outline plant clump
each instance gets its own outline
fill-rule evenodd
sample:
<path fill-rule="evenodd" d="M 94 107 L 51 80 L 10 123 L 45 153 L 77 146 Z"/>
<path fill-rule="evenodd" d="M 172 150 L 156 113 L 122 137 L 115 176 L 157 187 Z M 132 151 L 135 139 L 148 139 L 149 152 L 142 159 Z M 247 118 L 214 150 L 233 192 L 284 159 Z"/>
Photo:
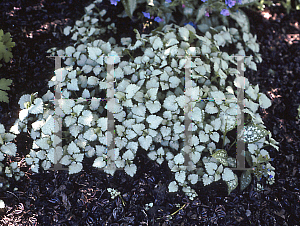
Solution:
<path fill-rule="evenodd" d="M 245 156 L 248 164 L 254 171 L 246 170 L 240 177 L 241 190 L 245 189 L 250 184 L 252 172 L 258 178 L 267 177 L 269 184 L 274 183 L 274 169 L 269 162 L 271 160 L 265 146 L 272 145 L 278 150 L 277 143 L 266 129 L 260 116 L 257 112 L 259 107 L 266 108 L 271 107 L 271 102 L 265 94 L 259 92 L 259 87 L 251 85 L 246 77 L 242 84 L 237 68 L 238 62 L 234 55 L 254 55 L 254 57 L 245 57 L 245 68 L 256 70 L 256 63 L 261 62 L 258 44 L 252 34 L 235 28 L 228 28 L 224 26 L 210 27 L 204 33 L 190 25 L 180 26 L 171 24 L 160 27 L 147 35 L 136 31 L 136 42 L 129 37 L 121 39 L 122 46 L 112 37 L 108 40 L 96 39 L 93 35 L 106 30 L 98 25 L 96 19 L 101 18 L 101 12 L 97 13 L 90 10 L 82 21 L 76 22 L 75 28 L 65 28 L 65 35 L 72 33 L 76 43 L 64 49 L 52 53 L 65 57 L 65 67 L 55 70 L 55 75 L 49 82 L 49 90 L 42 98 L 35 95 L 23 95 L 19 102 L 21 110 L 19 116 L 10 132 L 16 134 L 29 131 L 33 142 L 32 148 L 26 158 L 26 163 L 31 166 L 32 171 L 38 173 L 41 166 L 45 171 L 59 163 L 67 167 L 70 174 L 79 173 L 83 167 L 82 162 L 85 157 L 94 159 L 93 166 L 113 176 L 116 170 L 124 170 L 130 177 L 135 175 L 139 166 L 135 164 L 135 155 L 142 149 L 147 152 L 149 158 L 161 165 L 165 161 L 174 175 L 174 180 L 169 182 L 169 192 L 177 192 L 180 186 L 191 200 L 197 196 L 195 185 L 199 182 L 208 185 L 219 180 L 224 180 L 228 186 L 228 194 L 237 187 L 239 178 L 230 168 L 236 167 L 236 159 L 225 150 L 225 145 L 235 143 L 227 137 L 230 131 L 236 130 L 237 125 L 236 118 L 238 114 L 244 114 L 247 121 L 244 134 L 240 134 L 246 144 Z M 242 111 L 237 104 L 237 95 L 236 88 L 245 88 L 245 107 Z M 114 117 L 115 133 L 109 129 L 108 117 L 109 111 Z M 114 89 L 114 105 L 109 107 L 106 97 Z M 56 134 L 61 130 L 56 116 L 58 107 L 62 122 L 62 138 Z M 55 100 L 54 87 L 61 87 L 61 99 Z M 190 121 L 188 128 L 191 135 L 186 139 L 185 122 Z M 190 76 L 190 83 L 187 87 L 187 76 Z M 110 149 L 112 142 L 116 147 Z M 112 76 L 114 85 L 111 89 Z M 191 111 L 185 110 L 188 105 Z"/>

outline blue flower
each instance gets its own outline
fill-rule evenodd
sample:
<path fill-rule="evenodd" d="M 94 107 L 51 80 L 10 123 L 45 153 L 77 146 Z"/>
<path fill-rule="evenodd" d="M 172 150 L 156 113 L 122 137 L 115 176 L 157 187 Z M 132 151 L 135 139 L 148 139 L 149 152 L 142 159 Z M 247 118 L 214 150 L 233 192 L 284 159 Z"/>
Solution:
<path fill-rule="evenodd" d="M 165 0 L 165 2 L 170 3 L 173 1 L 171 0 Z"/>
<path fill-rule="evenodd" d="M 110 0 L 111 4 L 116 6 L 117 4 L 120 0 Z"/>
<path fill-rule="evenodd" d="M 145 17 L 149 19 L 150 19 L 150 13 L 142 12 L 144 16 Z"/>
<path fill-rule="evenodd" d="M 154 20 L 154 21 L 158 22 L 158 23 L 162 21 L 163 20 L 159 17 L 155 17 Z"/>
<path fill-rule="evenodd" d="M 192 26 L 196 29 L 197 28 L 195 24 L 192 22 L 188 22 L 190 23 L 184 23 L 184 25 L 188 24 Z"/>
<path fill-rule="evenodd" d="M 270 175 L 268 176 L 271 178 L 274 176 Z"/>
<path fill-rule="evenodd" d="M 238 0 L 238 3 L 241 4 L 242 4 L 242 0 Z"/>
<path fill-rule="evenodd" d="M 221 9 L 223 10 L 219 13 L 225 16 L 229 16 L 230 14 L 228 10 L 226 9 Z"/>
<path fill-rule="evenodd" d="M 206 2 L 208 0 L 201 0 L 202 2 Z"/>
<path fill-rule="evenodd" d="M 225 0 L 225 4 L 227 4 L 229 8 L 231 8 L 235 5 L 236 1 L 232 0 Z"/>

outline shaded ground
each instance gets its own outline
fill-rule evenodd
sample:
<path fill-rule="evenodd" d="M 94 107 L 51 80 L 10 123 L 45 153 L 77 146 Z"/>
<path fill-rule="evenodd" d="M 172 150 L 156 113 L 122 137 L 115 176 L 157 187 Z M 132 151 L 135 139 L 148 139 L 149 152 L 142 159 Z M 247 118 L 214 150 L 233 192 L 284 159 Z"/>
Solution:
<path fill-rule="evenodd" d="M 8 192 L 0 191 L 0 197 L 8 205 L 7 212 L 1 216 L 1 225 L 69 225 L 239 225 L 299 225 L 300 215 L 300 188 L 299 184 L 300 174 L 299 158 L 300 144 L 300 122 L 296 119 L 298 107 L 300 103 L 300 49 L 299 36 L 288 34 L 299 34 L 300 12 L 292 12 L 288 16 L 280 5 L 266 10 L 270 13 L 271 18 L 267 19 L 268 15 L 245 9 L 250 19 L 252 33 L 257 34 L 264 63 L 258 65 L 258 72 L 248 71 L 244 74 L 252 84 L 259 84 L 261 92 L 265 92 L 273 101 L 273 105 L 267 110 L 260 112 L 268 130 L 272 131 L 274 139 L 280 142 L 280 153 L 271 148 L 270 155 L 275 160 L 271 163 L 276 169 L 276 183 L 262 192 L 256 192 L 252 184 L 242 192 L 237 189 L 226 197 L 227 188 L 223 182 L 205 188 L 198 182 L 199 198 L 193 202 L 184 197 L 183 193 L 169 194 L 165 186 L 172 178 L 165 163 L 161 166 L 148 160 L 144 151 L 138 155 L 135 161 L 139 172 L 132 178 L 119 170 L 113 178 L 95 169 L 89 169 L 87 160 L 83 172 L 69 176 L 67 172 L 47 172 L 39 174 L 28 173 L 20 182 L 10 181 L 11 187 Z M 38 92 L 40 96 L 47 91 L 47 81 L 53 76 L 54 64 L 53 60 L 47 58 L 46 50 L 55 46 L 60 48 L 71 42 L 62 33 L 62 28 L 67 25 L 71 25 L 84 14 L 85 1 L 60 0 L 54 1 L 39 0 L 33 1 L 14 1 L 0 2 L 0 20 L 2 29 L 11 33 L 16 46 L 13 50 L 14 60 L 0 69 L 0 76 L 14 80 L 9 94 L 10 104 L 0 103 L 0 121 L 8 129 L 18 116 L 18 99 L 24 94 Z M 26 135 L 19 135 L 17 139 L 20 156 L 26 154 L 29 148 Z M 112 200 L 106 190 L 110 186 L 120 191 L 126 204 L 124 207 L 120 198 Z M 170 219 L 153 220 L 170 214 L 178 210 L 175 203 L 186 206 Z M 144 211 L 145 203 L 154 202 L 154 207 L 148 211 Z M 108 10 L 111 8 L 108 1 L 104 1 Z M 112 18 L 119 12 L 115 11 L 110 14 Z M 18 190 L 14 191 L 15 186 Z"/>

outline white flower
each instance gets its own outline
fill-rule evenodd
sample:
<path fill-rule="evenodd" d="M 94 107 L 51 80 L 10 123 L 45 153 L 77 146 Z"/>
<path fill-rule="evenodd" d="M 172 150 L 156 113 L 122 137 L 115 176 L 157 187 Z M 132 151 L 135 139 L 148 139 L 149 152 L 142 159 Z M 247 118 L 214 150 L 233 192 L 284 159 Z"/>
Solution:
<path fill-rule="evenodd" d="M 45 95 L 44 94 L 42 98 L 44 102 L 45 101 L 46 102 L 53 99 L 54 97 L 54 95 L 49 89 Z"/>
<path fill-rule="evenodd" d="M 192 181 L 191 182 L 191 184 L 196 184 L 198 181 L 198 175 L 196 174 L 191 174 L 188 176 L 188 180 Z"/>
<path fill-rule="evenodd" d="M 176 182 L 177 181 L 173 181 L 169 184 L 168 188 L 170 193 L 171 192 L 177 192 L 178 190 L 178 186 Z"/>
<path fill-rule="evenodd" d="M 214 100 L 216 103 L 216 104 L 221 105 L 226 98 L 223 92 L 219 91 L 213 91 L 215 92 L 211 92 L 211 95 Z"/>
<path fill-rule="evenodd" d="M 84 158 L 84 154 L 82 153 L 78 153 L 80 154 L 73 154 L 72 156 L 75 160 L 77 162 L 82 162 L 83 158 Z"/>
<path fill-rule="evenodd" d="M 76 123 L 77 119 L 76 117 L 71 116 L 67 116 L 67 118 L 66 116 L 64 120 L 67 127 L 69 127 L 75 123 Z"/>
<path fill-rule="evenodd" d="M 69 174 L 74 174 L 80 172 L 82 169 L 83 168 L 82 163 L 72 162 L 70 166 L 69 167 Z"/>
<path fill-rule="evenodd" d="M 203 110 L 199 109 L 201 108 L 195 107 L 193 108 L 192 108 L 190 113 L 188 114 L 191 119 L 191 120 L 199 122 L 202 122 L 203 120 L 204 114 Z"/>
<path fill-rule="evenodd" d="M 125 160 L 133 160 L 134 159 L 134 155 L 131 150 L 127 150 L 123 155 L 122 158 Z"/>
<path fill-rule="evenodd" d="M 180 183 L 184 183 L 186 178 L 186 172 L 184 171 L 178 171 L 180 172 L 176 172 L 175 175 L 175 180 L 179 182 Z"/>
<path fill-rule="evenodd" d="M 199 151 L 195 151 L 190 153 L 189 152 L 189 156 L 195 165 L 197 162 L 199 162 L 199 161 L 201 157 L 201 153 Z"/>
<path fill-rule="evenodd" d="M 234 174 L 232 170 L 228 168 L 225 168 L 222 174 L 222 179 L 225 181 L 230 181 L 235 179 L 235 178 Z"/>

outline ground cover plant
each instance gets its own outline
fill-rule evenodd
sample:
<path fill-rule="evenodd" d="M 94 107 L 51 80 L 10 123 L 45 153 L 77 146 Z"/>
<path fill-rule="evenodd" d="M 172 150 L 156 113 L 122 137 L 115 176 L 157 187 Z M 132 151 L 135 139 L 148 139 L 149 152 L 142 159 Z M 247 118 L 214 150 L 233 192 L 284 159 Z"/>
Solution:
<path fill-rule="evenodd" d="M 125 70 L 129 70 L 129 72 L 131 71 L 129 69 L 133 69 L 142 71 L 142 69 L 144 69 L 145 71 L 147 71 L 147 68 L 137 68 L 137 66 L 138 64 L 134 65 L 134 61 L 138 62 L 138 60 L 144 60 L 145 62 L 150 61 L 150 63 L 153 63 L 154 62 L 158 64 L 160 64 L 158 63 L 159 60 L 154 58 L 154 59 L 150 59 L 153 60 L 152 62 L 148 58 L 153 58 L 153 53 L 157 54 L 158 55 L 158 51 L 154 51 L 154 50 L 161 50 L 161 48 L 158 47 L 162 44 L 159 43 L 159 35 L 161 34 L 159 32 L 161 32 L 161 31 L 158 31 L 156 35 L 155 39 L 158 39 L 156 44 L 156 46 L 151 43 L 151 39 L 148 41 L 147 40 L 145 41 L 146 38 L 148 37 L 142 35 L 141 37 L 137 35 L 135 42 L 138 43 L 139 40 L 140 42 L 145 42 L 143 44 L 145 44 L 146 48 L 148 48 L 148 50 L 144 52 L 144 57 L 143 54 L 139 57 L 139 59 L 134 59 L 132 61 L 130 61 L 130 57 L 128 57 L 128 62 L 132 63 L 130 64 L 131 68 L 128 67 Z M 21 108 L 24 108 L 23 111 L 22 110 L 23 114 L 20 114 L 22 121 L 25 120 L 25 123 L 27 119 L 26 119 L 28 113 L 35 114 L 36 112 L 39 113 L 40 109 L 42 109 L 38 106 L 41 105 L 41 101 L 42 99 L 39 99 L 36 94 L 36 96 L 32 96 L 31 98 L 30 95 L 29 96 L 23 96 L 23 100 L 19 101 L 20 105 Z M 194 42 L 189 40 L 190 37 L 190 34 L 194 33 L 193 30 L 192 26 L 186 25 L 185 27 L 173 28 L 173 29 L 181 29 L 181 33 L 180 30 L 179 30 L 179 32 L 176 32 L 180 34 L 178 37 L 175 38 L 182 42 L 180 48 L 181 48 L 183 49 L 186 48 L 187 51 L 189 51 L 191 54 L 193 49 L 192 48 L 189 48 L 188 44 L 192 44 Z M 96 58 L 92 55 L 95 51 L 99 51 L 100 48 L 102 52 L 104 50 L 104 51 L 107 50 L 107 48 L 109 48 L 107 43 L 113 42 L 112 39 L 110 41 L 107 40 L 106 41 L 102 42 L 101 41 L 97 43 L 96 41 L 96 46 L 89 46 L 86 47 L 87 51 L 86 51 L 86 58 L 91 57 L 91 60 L 93 58 L 97 59 L 97 54 L 96 54 Z M 84 93 L 80 93 L 84 98 L 88 98 L 94 95 L 94 94 L 97 94 L 96 92 L 96 89 L 94 91 L 93 86 L 95 82 L 95 78 L 94 80 L 86 81 L 86 84 L 87 85 L 85 90 Z M 75 157 L 76 153 L 72 153 L 73 156 L 71 156 L 74 157 L 76 163 L 75 163 L 76 165 L 73 164 L 74 166 L 73 169 L 69 171 L 70 172 L 72 173 L 74 169 L 76 173 L 76 169 L 77 171 L 80 171 L 80 167 L 77 167 L 77 165 L 80 165 L 80 164 L 77 164 L 77 163 L 80 163 L 80 160 L 77 159 L 83 158 L 81 157 L 82 155 L 81 154 L 77 153 L 78 156 Z M 47 160 L 50 160 L 51 162 L 50 155 L 47 155 L 47 157 L 45 158 L 42 155 L 44 155 L 45 153 L 41 151 L 39 151 L 39 154 L 38 154 L 40 157 L 37 157 L 37 158 L 44 160 L 45 163 L 42 163 L 42 168 L 46 168 L 47 169 L 47 164 L 48 164 L 48 167 L 49 167 L 49 163 L 47 163 Z M 93 72 L 96 76 L 97 70 L 95 70 L 95 68 L 91 67 L 96 65 L 90 65 L 90 67 L 82 65 L 81 66 L 85 67 L 84 70 L 82 69 L 80 71 L 82 70 L 83 72 L 82 74 L 86 74 L 89 73 L 89 70 L 93 70 Z M 133 157 L 132 155 L 134 153 L 134 149 L 133 152 L 127 152 L 127 157 L 126 154 L 124 153 L 125 160 L 128 160 L 129 164 L 131 168 Z M 76 81 L 73 80 L 73 84 L 72 83 L 70 85 L 65 84 L 67 89 L 64 90 L 64 95 L 68 95 L 68 86 L 69 86 L 70 90 L 75 89 L 76 92 Z M 132 97 L 134 96 L 134 92 L 133 95 L 128 92 L 124 92 L 125 90 L 122 90 L 122 88 L 121 87 L 118 94 L 120 96 L 120 103 L 121 101 L 125 101 L 121 97 L 125 95 L 132 95 Z M 128 50 L 126 51 L 132 54 L 131 55 L 134 53 L 134 51 L 137 51 L 139 47 L 138 45 L 132 45 L 132 46 L 127 47 Z M 29 156 L 28 155 L 26 161 L 28 161 L 29 164 L 37 167 L 32 167 L 32 169 L 37 169 L 38 168 L 39 164 L 30 164 L 30 159 L 36 158 L 36 156 L 34 156 L 34 152 L 31 152 L 32 156 L 29 158 Z M 222 88 L 222 83 L 221 80 L 213 81 L 214 82 L 215 87 L 217 86 L 219 86 L 217 89 L 216 88 L 213 88 L 215 93 L 217 90 Z M 40 142 L 36 144 L 38 144 L 41 146 L 46 147 L 45 149 L 47 150 L 48 148 L 46 146 L 49 145 L 47 140 L 45 139 L 45 142 L 44 141 L 42 142 L 42 139 L 40 139 Z M 73 79 L 76 78 L 77 75 L 77 73 L 74 73 L 74 70 L 71 69 L 71 68 L 68 68 L 72 74 L 73 73 L 72 75 L 70 75 L 70 78 L 68 74 L 68 79 Z M 132 85 L 129 86 L 134 87 L 136 88 L 136 85 L 133 85 L 134 82 L 137 81 L 137 78 L 131 78 L 131 82 L 129 78 L 128 80 L 123 79 L 123 81 L 126 81 L 132 83 Z M 150 155 L 148 157 L 150 157 L 158 162 L 161 162 L 161 158 L 157 158 L 155 154 Z M 98 159 L 98 161 L 94 161 L 94 165 L 100 165 L 103 164 L 103 156 L 102 159 Z M 215 165 L 219 164 L 219 166 L 222 166 L 219 162 L 212 162 L 212 163 L 210 163 L 210 166 L 212 166 L 213 169 Z M 182 173 L 177 174 L 177 182 L 179 182 L 180 183 L 180 180 L 182 182 L 183 180 L 181 179 L 182 178 L 180 174 L 182 174 Z M 218 32 L 222 32 L 222 28 L 218 31 L 218 30 L 213 30 L 215 36 L 216 35 L 217 38 L 219 33 Z M 45 96 L 43 96 L 43 101 L 45 101 L 50 95 L 50 92 L 47 92 L 47 94 Z M 80 85 L 81 88 L 84 88 L 84 87 L 81 87 L 81 85 L 85 82 L 83 81 L 84 80 L 84 76 L 81 77 L 82 79 L 78 83 Z M 155 129 L 156 126 L 153 125 L 151 125 L 150 120 L 151 120 L 151 118 L 148 119 L 150 127 L 150 130 L 152 126 L 152 130 Z M 71 54 L 73 54 L 74 52 L 73 53 L 71 48 L 65 49 L 66 54 L 68 52 L 69 55 L 71 50 Z M 132 171 L 129 169 L 127 172 L 128 174 L 132 174 L 132 177 L 134 173 L 131 172 L 137 171 L 136 172 L 138 172 L 138 170 L 133 170 Z M 267 106 L 265 104 L 266 102 L 264 102 L 262 100 L 260 100 L 260 105 L 264 106 L 265 107 Z M 47 133 L 47 130 L 50 128 L 45 127 L 41 129 L 42 131 Z M 181 159 L 179 155 L 177 156 L 176 160 L 178 162 L 182 161 L 180 160 Z M 169 30 L 170 32 L 169 33 L 172 33 L 172 28 L 171 27 L 166 27 L 164 29 L 171 29 Z M 211 57 L 213 60 L 210 61 L 216 60 L 217 56 L 213 56 L 213 53 Z M 160 104 L 168 109 L 168 104 Z M 65 114 L 68 114 L 67 111 L 70 111 L 68 109 L 64 108 Z M 31 131 L 30 136 L 33 138 L 32 136 L 34 136 L 34 131 Z M 94 108 L 91 103 L 91 105 L 88 105 L 85 107 Z M 172 83 L 176 83 L 176 78 L 174 82 L 174 78 L 173 81 L 171 79 L 172 83 L 170 83 L 173 86 L 173 84 Z M 159 84 L 161 87 L 160 88 L 163 89 L 163 87 L 162 87 L 162 81 L 166 81 L 166 80 L 162 80 L 161 83 Z M 208 57 L 206 59 L 203 59 L 204 62 L 211 59 Z M 205 109 L 205 106 L 202 106 L 203 108 L 202 110 L 210 111 L 208 109 Z M 188 191 L 191 188 L 185 187 L 188 188 L 186 191 L 188 191 L 187 194 L 191 193 L 190 191 Z M 99 71 L 102 71 L 103 70 L 103 68 L 100 69 L 98 68 L 98 71 L 100 75 L 100 72 Z M 9 150 L 8 146 L 5 145 L 7 148 L 3 150 L 8 151 Z M 222 42 L 222 39 L 219 38 L 220 39 L 216 38 L 216 40 L 221 40 L 221 41 L 217 41 L 217 42 Z M 157 81 L 151 81 L 156 86 Z M 92 137 L 93 136 L 93 134 L 90 135 L 86 135 L 86 137 Z M 7 174 L 11 175 L 8 167 Z M 180 90 L 178 89 L 176 94 L 180 94 Z M 133 101 L 137 101 L 138 102 L 138 100 L 135 100 L 138 99 L 138 97 L 132 99 L 134 99 Z M 64 162 L 73 161 L 74 162 L 74 160 L 70 160 L 68 159 Z M 205 166 L 205 170 L 212 170 Z M 181 81 L 179 82 L 179 85 L 181 83 L 182 86 L 184 83 Z M 194 181 L 194 179 L 191 177 L 190 182 Z M 150 111 L 152 109 L 150 107 L 146 109 Z M 135 115 L 140 117 L 143 117 L 139 115 L 141 113 L 139 112 L 139 114 Z M 11 167 L 11 169 L 10 170 L 14 170 L 15 169 L 15 167 Z M 207 82 L 206 86 L 212 85 L 211 84 L 208 84 L 209 82 Z M 163 40 L 163 37 L 160 37 L 161 42 Z M 143 92 L 140 93 L 146 93 L 146 90 L 143 90 Z M 187 29 L 188 30 L 188 36 L 185 29 Z M 174 49 L 174 47 L 172 51 L 174 51 L 173 54 L 176 53 Z M 129 105 L 130 108 L 130 103 L 123 103 Z M 74 62 L 67 62 L 67 64 L 69 64 Z M 27 104 L 25 108 L 24 103 L 26 103 L 27 102 Z M 100 153 L 101 151 L 97 150 L 98 151 L 98 153 L 103 154 L 103 153 Z M 248 62 L 249 66 L 251 64 L 251 61 L 250 62 Z M 234 79 L 232 79 L 232 84 L 235 84 L 233 82 Z M 165 88 L 167 85 L 166 84 L 163 84 Z M 71 106 L 73 107 L 73 103 L 70 103 Z M 223 30 L 223 33 L 226 32 L 226 29 L 225 30 Z M 208 95 L 212 95 L 212 93 L 208 93 Z M 217 93 L 216 95 L 221 95 L 220 93 Z M 87 156 L 91 156 L 91 154 L 87 154 Z M 40 119 L 42 119 L 44 116 L 41 116 Z M 71 166 L 72 164 L 65 164 L 65 165 L 70 165 Z M 197 51 L 204 51 L 201 49 Z M 206 81 L 202 81 L 202 83 L 205 83 Z M 146 73 L 143 75 L 145 77 L 146 76 Z M 145 49 L 142 49 L 142 53 Z M 170 61 L 166 63 L 172 63 Z M 68 73 L 67 70 L 63 70 L 66 71 L 66 73 Z M 171 119 L 169 119 L 171 122 L 172 123 L 172 120 Z M 211 149 L 214 149 L 214 147 L 211 147 Z M 93 153 L 93 151 L 90 151 L 90 153 Z M 39 159 L 36 159 L 36 161 L 39 161 Z M 196 53 L 197 49 L 194 50 Z M 196 38 L 197 38 L 200 40 L 196 35 Z M 180 74 L 180 72 L 177 72 L 178 74 Z M 99 95 L 101 95 L 101 93 L 98 93 Z M 149 101 L 151 101 L 151 99 L 149 98 Z M 133 118 L 138 118 L 138 117 L 133 117 Z M 88 130 L 84 131 L 86 133 Z M 89 133 L 94 133 L 91 131 Z M 77 149 L 75 146 L 73 148 Z M 146 154 L 151 154 L 146 152 Z M 212 32 L 212 30 L 209 31 L 209 32 Z M 98 47 L 97 44 L 100 44 Z M 172 93 L 169 96 L 172 96 Z M 208 116 L 207 118 L 210 119 L 212 121 Z M 9 142 L 10 140 L 9 140 L 6 138 L 8 141 Z M 89 149 L 89 150 L 92 150 L 92 148 Z M 171 182 L 171 180 L 168 181 L 168 182 Z M 81 48 L 85 48 L 81 46 Z M 117 52 L 117 48 L 116 48 L 116 52 Z M 168 54 L 172 54 L 172 52 Z M 78 75 L 80 75 L 80 73 L 78 73 Z M 90 90 L 88 90 L 88 88 L 90 88 Z M 152 105 L 153 107 L 157 107 Z M 84 122 L 84 123 L 88 123 L 88 122 Z M 212 144 L 209 145 L 214 146 Z M 156 205 L 158 201 L 156 201 Z M 184 43 L 187 42 L 188 44 Z M 148 56 L 148 58 L 146 57 L 145 56 Z M 171 126 L 172 124 L 169 123 Z M 11 149 L 10 150 L 13 150 L 13 148 Z M 203 39 L 204 39 L 204 36 L 203 36 Z M 185 39 L 188 39 L 188 40 L 185 40 Z M 93 42 L 93 45 L 95 42 Z M 75 44 L 75 47 L 76 47 L 76 44 Z M 176 46 L 176 44 L 173 44 Z M 151 51 L 151 48 L 153 48 Z M 119 67 L 123 69 L 122 67 Z M 64 77 L 67 78 L 67 76 Z M 224 86 L 224 89 L 226 86 Z M 125 94 L 122 94 L 122 92 Z M 150 93 L 147 94 L 150 95 Z M 50 114 L 51 114 L 51 111 L 50 111 Z M 168 124 L 168 121 L 166 120 Z M 87 129 L 87 128 L 84 128 L 84 129 Z M 50 132 L 51 132 L 51 129 L 50 129 Z M 83 136 L 84 136 L 84 133 L 83 133 Z M 160 151 L 163 151 L 160 149 Z M 176 175 L 175 175 L 175 178 L 176 178 Z M 174 180 L 174 177 L 173 177 L 173 180 Z M 182 183 L 182 186 L 184 183 Z M 173 187 L 176 187 L 176 186 L 173 186 Z M 128 46 L 129 44 L 126 45 Z M 223 47 L 226 46 L 224 45 Z M 172 35 L 170 35 L 172 37 Z M 239 37 L 241 39 L 241 37 Z M 218 46 L 216 48 L 218 48 Z M 154 49 L 154 48 L 156 48 L 156 49 Z M 107 52 L 109 52 L 108 50 Z M 150 65 L 148 67 L 150 67 Z M 214 66 L 215 68 L 216 66 Z M 152 71 L 154 71 L 154 69 Z M 122 75 L 120 75 L 122 77 Z M 164 75 L 166 77 L 166 75 Z M 191 90 L 193 90 L 192 88 Z M 141 101 L 139 103 L 141 103 Z M 97 105 L 97 103 L 95 105 Z M 200 107 L 199 109 L 201 109 Z M 28 110 L 26 111 L 26 109 Z M 91 111 L 92 109 L 90 109 Z M 84 116 L 83 114 L 82 116 Z M 129 134 L 127 136 L 129 136 Z M 47 152 L 46 154 L 48 154 Z M 221 160 L 222 162 L 223 160 Z M 70 169 L 72 168 L 70 167 Z M 133 169 L 134 167 L 132 167 Z M 170 187 L 168 189 L 170 189 Z"/>

